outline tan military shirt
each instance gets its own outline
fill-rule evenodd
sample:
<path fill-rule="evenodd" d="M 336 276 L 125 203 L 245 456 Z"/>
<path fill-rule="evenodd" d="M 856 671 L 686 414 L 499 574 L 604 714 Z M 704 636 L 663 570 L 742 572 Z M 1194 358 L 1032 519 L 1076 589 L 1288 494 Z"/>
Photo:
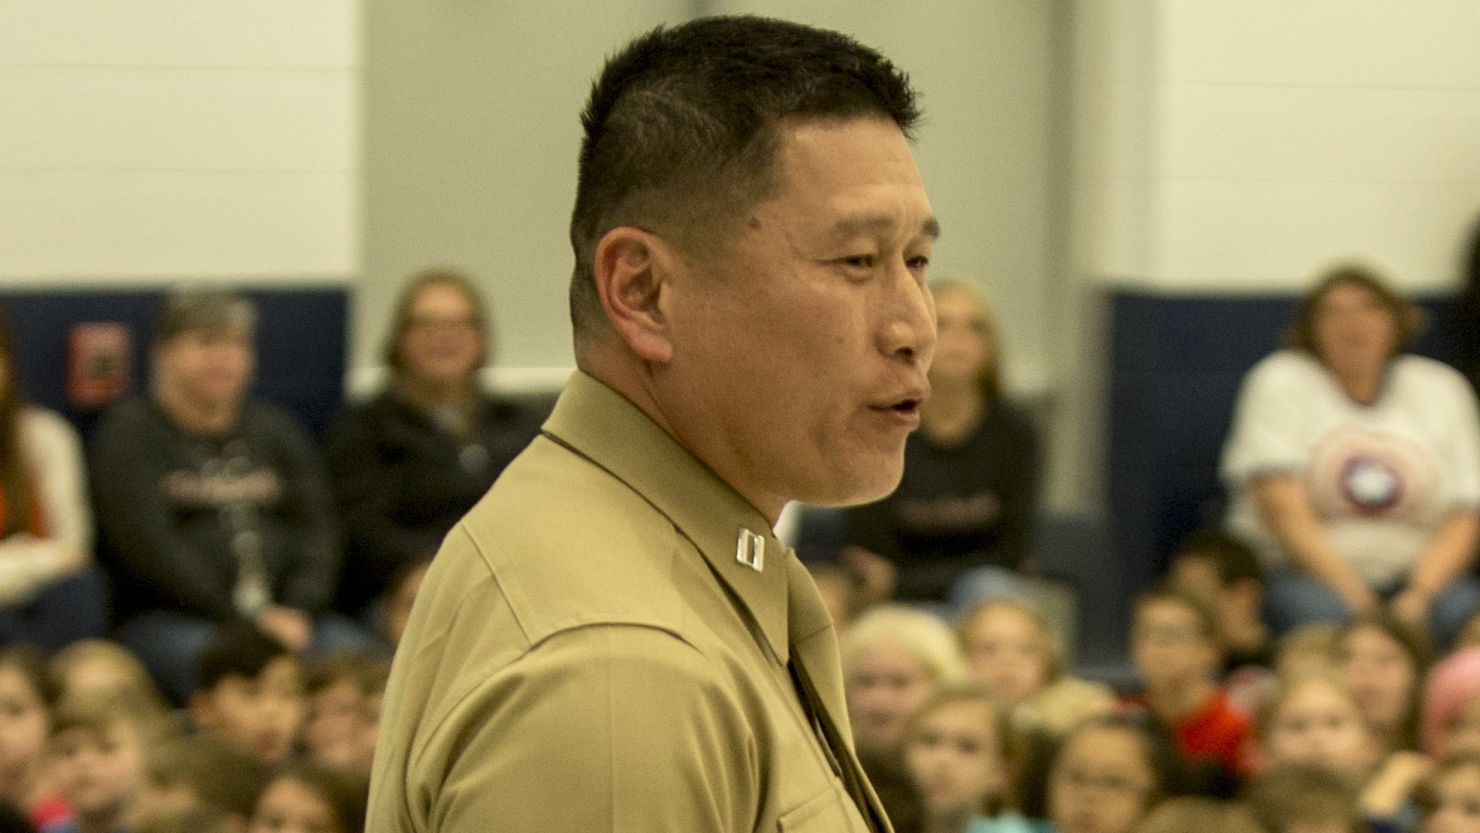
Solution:
<path fill-rule="evenodd" d="M 540 437 L 513 462 L 489 493 L 447 537 L 420 592 L 387 692 L 372 786 L 369 831 L 480 831 L 685 831 L 863 831 L 887 826 L 850 747 L 834 636 L 810 578 L 760 514 L 626 400 L 588 376 L 575 374 Z M 809 712 L 787 662 L 798 663 L 815 692 Z M 861 796 L 862 813 L 844 783 Z"/>

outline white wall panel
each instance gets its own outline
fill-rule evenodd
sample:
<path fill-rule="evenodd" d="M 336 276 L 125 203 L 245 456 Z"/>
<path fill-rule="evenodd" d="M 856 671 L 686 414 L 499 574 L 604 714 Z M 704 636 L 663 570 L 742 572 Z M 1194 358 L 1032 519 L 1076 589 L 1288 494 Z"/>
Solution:
<path fill-rule="evenodd" d="M 263 281 L 291 281 L 343 277 L 358 255 L 353 219 L 358 209 L 358 182 L 353 172 L 130 172 L 108 171 L 0 171 L 0 218 L 4 218 L 0 279 L 8 283 L 94 283 L 201 277 Z"/>
<path fill-rule="evenodd" d="M 1480 89 L 1399 89 L 1388 87 L 1265 87 L 1174 84 L 1165 87 L 1165 131 L 1161 172 L 1168 179 L 1197 178 L 1265 180 L 1370 182 L 1480 182 Z"/>
<path fill-rule="evenodd" d="M 0 0 L 0 64 L 101 66 L 254 67 L 344 68 L 358 65 L 360 0 L 255 0 L 251 2 L 217 0 Z"/>
<path fill-rule="evenodd" d="M 1170 289 L 1197 292 L 1295 290 L 1306 288 L 1319 269 L 1334 261 L 1357 256 L 1388 270 L 1396 284 L 1410 289 L 1443 287 L 1452 284 L 1460 251 L 1480 206 L 1480 182 L 1452 184 L 1385 182 L 1323 182 L 1263 181 L 1177 181 L 1162 183 L 1158 198 L 1162 201 L 1161 247 L 1153 282 Z"/>
<path fill-rule="evenodd" d="M 1160 0 L 1168 38 L 1166 77 L 1182 82 L 1281 85 L 1369 86 L 1412 88 L 1480 87 L 1480 65 L 1475 58 L 1475 39 L 1480 30 L 1480 4 L 1470 0 Z"/>
<path fill-rule="evenodd" d="M 154 170 L 239 170 L 314 171 L 349 170 L 356 155 L 355 111 L 359 75 L 348 68 L 310 72 L 265 69 L 155 68 L 0 67 L 0 112 L 6 113 L 7 128 L 0 130 L 0 157 L 7 168 L 31 169 Z"/>

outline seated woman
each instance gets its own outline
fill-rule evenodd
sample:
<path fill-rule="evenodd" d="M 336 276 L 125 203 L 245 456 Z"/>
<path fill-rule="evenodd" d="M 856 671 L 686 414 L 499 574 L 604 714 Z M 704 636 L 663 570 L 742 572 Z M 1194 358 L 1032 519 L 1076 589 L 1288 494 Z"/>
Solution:
<path fill-rule="evenodd" d="M 845 562 L 861 575 L 868 601 L 891 598 L 912 602 L 952 602 L 967 607 L 987 593 L 956 585 L 973 572 L 985 584 L 1016 571 L 1026 557 L 1037 504 L 1039 449 L 1037 436 L 1027 416 L 1003 398 L 1000 351 L 988 306 L 978 290 L 965 282 L 943 281 L 932 284 L 937 309 L 938 341 L 929 373 L 932 395 L 921 411 L 921 429 L 907 438 L 904 477 L 898 489 L 885 500 L 849 511 Z M 984 567 L 997 576 L 981 576 Z"/>
<path fill-rule="evenodd" d="M 1277 632 L 1315 621 L 1337 621 L 1387 605 L 1401 620 L 1431 626 L 1440 644 L 1447 644 L 1480 599 L 1480 584 L 1469 573 L 1480 529 L 1480 422 L 1473 393 L 1459 373 L 1436 361 L 1404 352 L 1419 330 L 1419 313 L 1368 269 L 1348 265 L 1326 274 L 1301 304 L 1285 348 L 1256 364 L 1244 381 L 1221 466 L 1223 479 L 1233 499 L 1229 526 L 1256 546 L 1271 569 L 1265 612 Z"/>
<path fill-rule="evenodd" d="M 101 575 L 92 569 L 93 557 L 92 517 L 86 490 L 87 478 L 79 439 L 74 429 L 56 413 L 28 404 L 23 395 L 12 330 L 7 317 L 0 313 L 0 643 L 25 642 L 53 652 L 75 641 L 102 635 L 106 627 L 106 603 Z"/>
<path fill-rule="evenodd" d="M 433 270 L 417 274 L 401 293 L 385 356 L 393 377 L 388 388 L 344 416 L 330 436 L 325 454 L 346 534 L 346 562 L 335 607 L 351 615 L 359 615 L 388 590 L 392 578 L 417 561 L 428 558 L 439 546 L 443 537 L 489 488 L 497 476 L 538 432 L 541 416 L 484 392 L 478 385 L 478 372 L 491 361 L 487 307 L 472 281 L 457 271 Z"/>

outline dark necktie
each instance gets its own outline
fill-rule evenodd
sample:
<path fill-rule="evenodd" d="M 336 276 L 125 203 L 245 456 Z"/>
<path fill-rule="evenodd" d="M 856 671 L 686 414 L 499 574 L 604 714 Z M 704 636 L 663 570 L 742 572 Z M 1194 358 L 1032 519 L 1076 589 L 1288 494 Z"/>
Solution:
<path fill-rule="evenodd" d="M 891 829 L 874 799 L 854 755 L 847 737 L 848 727 L 835 717 L 845 714 L 845 704 L 837 645 L 828 614 L 810 574 L 793 553 L 789 551 L 787 560 L 788 578 L 788 635 L 790 646 L 789 670 L 805 710 L 812 723 L 830 763 L 861 814 L 872 830 L 882 833 Z"/>

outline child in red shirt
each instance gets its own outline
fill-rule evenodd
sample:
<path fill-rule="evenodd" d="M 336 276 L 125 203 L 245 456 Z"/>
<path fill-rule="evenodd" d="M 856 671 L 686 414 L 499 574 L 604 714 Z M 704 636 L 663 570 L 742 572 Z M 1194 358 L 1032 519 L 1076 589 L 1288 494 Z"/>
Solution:
<path fill-rule="evenodd" d="M 1167 726 L 1182 758 L 1206 776 L 1208 791 L 1230 795 L 1242 778 L 1250 773 L 1252 728 L 1248 717 L 1233 706 L 1215 679 L 1223 660 L 1216 614 L 1199 599 L 1174 589 L 1157 589 L 1141 596 L 1136 602 L 1132 627 L 1133 660 L 1145 691 L 1127 702 L 1129 706 L 1146 708 Z"/>

